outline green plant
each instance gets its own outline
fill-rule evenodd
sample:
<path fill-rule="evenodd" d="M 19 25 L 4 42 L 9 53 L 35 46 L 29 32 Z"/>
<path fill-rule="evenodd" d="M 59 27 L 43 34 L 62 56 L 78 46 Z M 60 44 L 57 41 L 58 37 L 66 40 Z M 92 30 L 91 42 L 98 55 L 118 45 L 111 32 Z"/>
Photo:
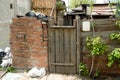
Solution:
<path fill-rule="evenodd" d="M 79 0 L 70 0 L 70 8 L 72 8 L 72 9 L 77 7 L 80 6 L 81 1 Z"/>
<path fill-rule="evenodd" d="M 120 48 L 116 48 L 109 54 L 108 55 L 108 62 L 107 66 L 110 67 L 111 67 L 114 62 L 118 62 L 120 67 Z"/>
<path fill-rule="evenodd" d="M 111 37 L 109 38 L 113 40 L 114 39 L 120 40 L 120 32 L 118 33 L 111 33 L 109 37 Z"/>
<path fill-rule="evenodd" d="M 87 37 L 86 40 L 86 46 L 87 48 L 90 52 L 90 56 L 92 57 L 92 61 L 91 68 L 89 73 L 89 77 L 91 75 L 94 65 L 95 56 L 97 55 L 98 56 L 103 55 L 105 51 L 109 50 L 108 49 L 108 46 L 102 41 L 101 37 Z M 97 73 L 98 69 L 98 68 L 100 64 L 100 60 L 99 59 L 98 65 L 96 71 Z M 96 73 L 95 72 L 95 74 L 96 74 Z"/>
<path fill-rule="evenodd" d="M 109 50 L 108 49 L 108 46 L 102 41 L 101 37 L 87 37 L 86 40 L 86 46 L 89 51 L 90 51 L 90 55 L 93 55 L 91 56 L 96 55 L 103 55 L 105 51 Z"/>
<path fill-rule="evenodd" d="M 98 77 L 100 72 L 101 71 L 96 71 L 94 75 L 93 74 L 93 78 L 96 77 Z"/>
<path fill-rule="evenodd" d="M 87 68 L 87 65 L 83 63 L 80 63 L 79 66 L 79 70 L 81 73 L 81 75 L 86 76 L 88 75 L 89 71 Z"/>
<path fill-rule="evenodd" d="M 116 48 L 109 54 L 108 55 L 108 61 L 107 66 L 110 67 L 115 63 L 113 62 L 118 62 L 120 67 L 120 48 Z M 120 1 L 118 0 L 117 0 L 116 7 L 115 17 L 116 19 L 116 24 L 120 30 Z M 120 40 L 120 32 L 118 33 L 111 33 L 109 37 L 111 37 L 109 38 L 113 40 L 114 39 Z"/>
<path fill-rule="evenodd" d="M 120 30 L 120 20 L 116 20 L 116 27 L 117 25 Z"/>
<path fill-rule="evenodd" d="M 56 9 L 57 11 L 61 11 L 65 9 L 66 8 L 63 1 L 57 1 L 56 4 Z"/>
<path fill-rule="evenodd" d="M 6 70 L 8 72 L 17 72 L 15 68 L 13 67 L 7 67 Z"/>
<path fill-rule="evenodd" d="M 10 66 L 6 68 L 0 67 L 0 71 L 13 72 L 17 72 L 17 71 L 14 67 Z"/>

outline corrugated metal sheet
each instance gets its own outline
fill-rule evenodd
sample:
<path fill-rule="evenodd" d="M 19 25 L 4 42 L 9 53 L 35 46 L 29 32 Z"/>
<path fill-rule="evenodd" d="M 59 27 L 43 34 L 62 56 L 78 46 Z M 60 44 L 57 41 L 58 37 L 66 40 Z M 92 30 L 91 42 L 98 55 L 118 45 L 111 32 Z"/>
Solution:
<path fill-rule="evenodd" d="M 103 4 L 101 5 L 94 5 L 94 7 L 92 11 L 92 15 L 114 15 L 115 7 L 116 6 L 113 6 L 111 7 L 105 4 L 106 5 Z M 90 7 L 88 5 L 87 10 L 87 14 L 90 15 Z"/>

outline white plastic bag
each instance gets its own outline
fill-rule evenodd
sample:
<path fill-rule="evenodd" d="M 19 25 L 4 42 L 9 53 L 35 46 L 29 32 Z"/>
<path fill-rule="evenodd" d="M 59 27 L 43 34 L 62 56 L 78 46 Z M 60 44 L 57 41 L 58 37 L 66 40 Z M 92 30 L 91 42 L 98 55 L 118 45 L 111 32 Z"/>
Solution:
<path fill-rule="evenodd" d="M 28 73 L 28 76 L 33 77 L 31 78 L 39 77 L 39 69 L 36 67 L 32 68 Z"/>
<path fill-rule="evenodd" d="M 5 59 L 12 58 L 12 54 L 10 48 L 11 47 L 6 47 L 4 51 L 6 54 L 5 58 L 4 56 L 3 59 Z"/>
<path fill-rule="evenodd" d="M 3 57 L 2 62 L 0 65 L 5 68 L 6 67 L 12 64 L 12 54 L 10 50 L 10 47 L 6 47 L 4 51 L 4 52 L 7 54 Z"/>
<path fill-rule="evenodd" d="M 0 66 L 4 68 L 8 66 L 9 62 L 8 60 L 2 60 L 2 63 L 0 65 L 2 65 Z"/>
<path fill-rule="evenodd" d="M 41 78 L 45 76 L 46 75 L 46 71 L 44 67 L 39 70 L 39 75 Z"/>
<path fill-rule="evenodd" d="M 40 70 L 36 67 L 32 68 L 28 73 L 28 77 L 29 76 L 33 78 L 38 77 L 44 77 L 46 75 L 46 71 L 45 68 L 41 68 Z"/>
<path fill-rule="evenodd" d="M 0 49 L 0 52 L 4 51 L 2 50 L 4 49 Z"/>

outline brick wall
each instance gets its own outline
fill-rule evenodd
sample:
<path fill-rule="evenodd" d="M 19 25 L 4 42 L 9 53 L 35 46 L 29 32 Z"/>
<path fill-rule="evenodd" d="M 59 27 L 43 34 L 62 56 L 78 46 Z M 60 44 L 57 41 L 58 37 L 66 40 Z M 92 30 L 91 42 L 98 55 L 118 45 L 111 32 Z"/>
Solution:
<path fill-rule="evenodd" d="M 13 57 L 13 66 L 20 69 L 24 69 L 31 68 L 35 66 L 40 67 L 46 67 L 47 69 L 48 65 L 48 58 L 47 43 L 48 45 L 47 40 L 48 40 L 47 37 L 47 26 L 46 24 L 42 24 L 40 21 L 35 18 L 22 17 L 20 18 L 15 18 L 14 17 L 13 22 L 10 26 L 10 31 L 11 29 L 10 36 L 10 46 L 12 51 Z"/>

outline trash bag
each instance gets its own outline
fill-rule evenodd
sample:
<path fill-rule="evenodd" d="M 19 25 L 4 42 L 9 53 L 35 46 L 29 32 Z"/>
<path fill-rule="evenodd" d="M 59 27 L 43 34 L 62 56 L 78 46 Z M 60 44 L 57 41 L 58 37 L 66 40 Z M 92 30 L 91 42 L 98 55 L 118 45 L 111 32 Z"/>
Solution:
<path fill-rule="evenodd" d="M 1 67 L 4 67 L 5 68 L 12 64 L 12 54 L 10 50 L 10 47 L 6 47 L 4 51 L 4 55 L 5 54 L 2 58 L 2 63 L 0 63 Z"/>
<path fill-rule="evenodd" d="M 44 77 L 46 75 L 46 71 L 45 68 L 41 68 L 40 70 L 36 67 L 32 68 L 28 73 L 28 77 L 29 76 L 33 78 L 40 77 Z"/>
<path fill-rule="evenodd" d="M 42 19 L 44 16 L 42 14 L 38 14 L 37 16 L 36 14 L 37 19 Z"/>
<path fill-rule="evenodd" d="M 36 14 L 33 12 L 27 12 L 25 15 L 28 17 L 32 17 L 32 18 L 36 17 Z"/>
<path fill-rule="evenodd" d="M 3 58 L 3 59 L 7 59 L 12 58 L 12 54 L 10 48 L 11 47 L 6 47 L 4 51 L 6 54 Z"/>
<path fill-rule="evenodd" d="M 3 61 L 2 62 L 3 57 L 7 54 L 5 52 L 0 52 L 0 65 Z"/>
<path fill-rule="evenodd" d="M 36 15 L 36 17 L 37 19 L 42 21 L 43 22 L 48 22 L 48 16 L 46 15 L 40 14 L 40 13 Z"/>
<path fill-rule="evenodd" d="M 11 65 L 12 63 L 12 59 L 10 58 L 8 59 L 3 59 L 1 65 L 0 63 L 1 67 L 5 68 Z"/>

